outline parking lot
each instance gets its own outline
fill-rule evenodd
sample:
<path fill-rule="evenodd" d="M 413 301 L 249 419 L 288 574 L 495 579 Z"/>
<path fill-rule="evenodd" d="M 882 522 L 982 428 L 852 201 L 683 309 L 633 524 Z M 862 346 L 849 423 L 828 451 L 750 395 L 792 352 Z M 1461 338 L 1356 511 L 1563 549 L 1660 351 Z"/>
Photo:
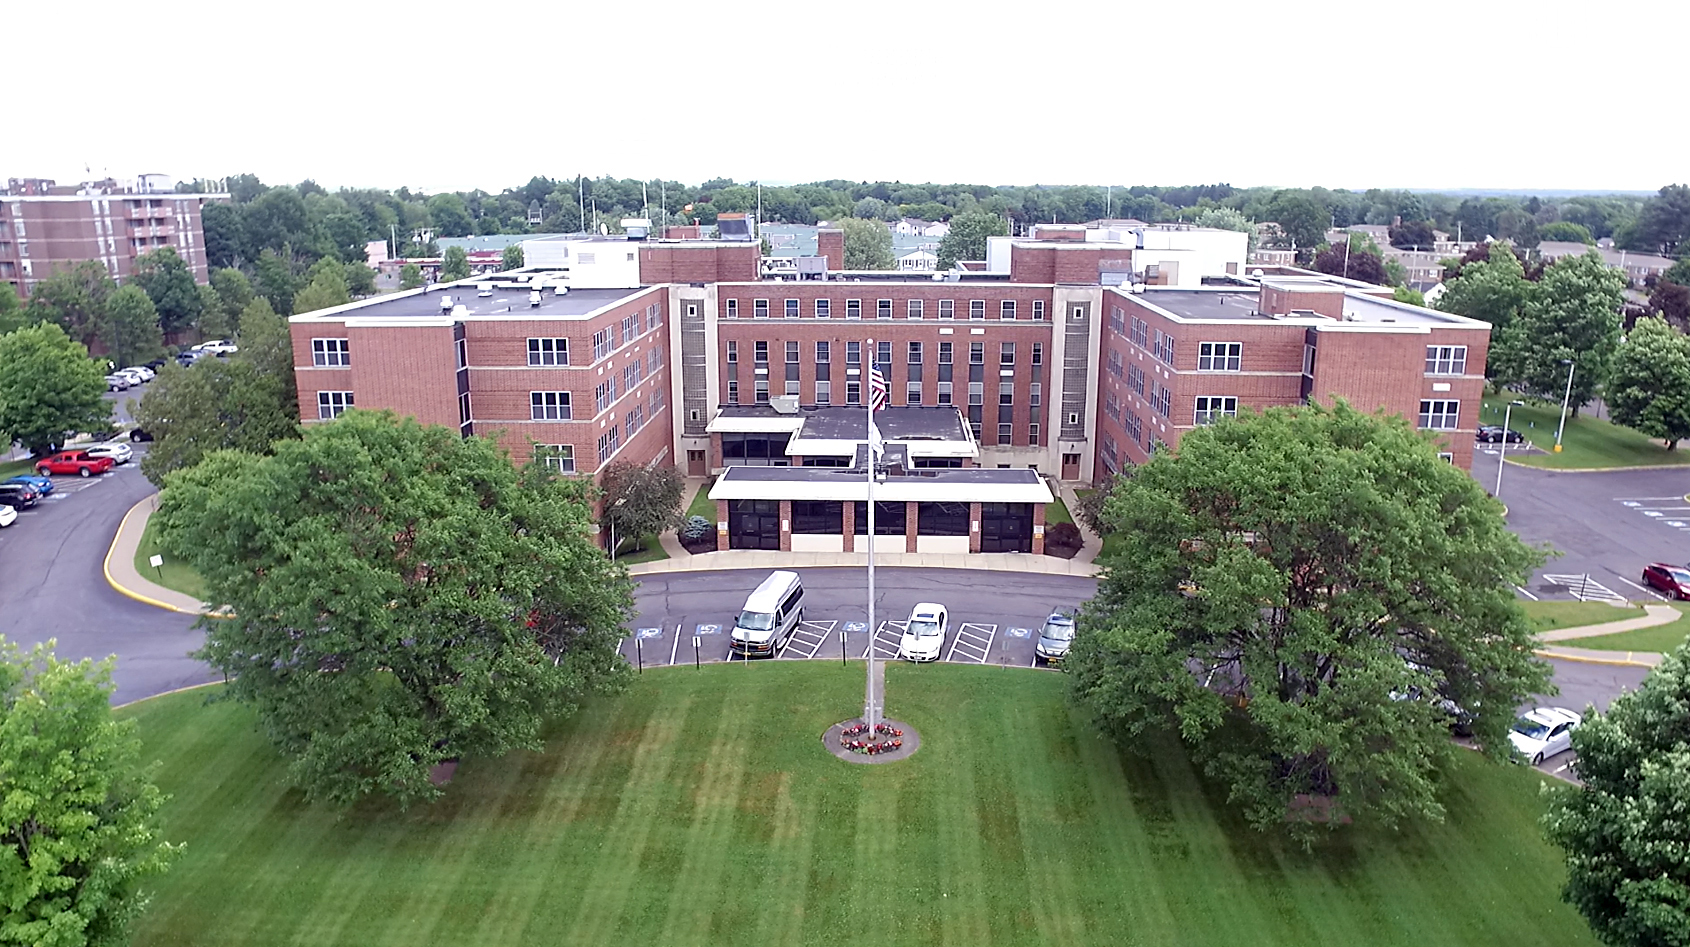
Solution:
<path fill-rule="evenodd" d="M 1501 499 L 1509 507 L 1508 526 L 1530 544 L 1547 544 L 1556 552 L 1519 592 L 1529 598 L 1546 600 L 1655 601 L 1661 596 L 1641 584 L 1642 568 L 1652 562 L 1690 564 L 1690 469 L 1641 469 L 1570 473 L 1511 466 L 1505 470 Z M 1479 469 L 1480 481 L 1490 487 L 1493 483 Z"/>

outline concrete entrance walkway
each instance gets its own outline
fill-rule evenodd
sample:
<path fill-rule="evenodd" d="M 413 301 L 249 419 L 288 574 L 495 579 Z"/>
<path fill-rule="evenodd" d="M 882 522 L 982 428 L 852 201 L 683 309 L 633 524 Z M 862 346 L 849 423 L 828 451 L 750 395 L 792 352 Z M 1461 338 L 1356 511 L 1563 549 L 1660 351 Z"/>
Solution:
<path fill-rule="evenodd" d="M 125 596 L 153 606 L 187 614 L 204 614 L 211 610 L 206 603 L 151 581 L 135 568 L 134 558 L 149 517 L 157 502 L 156 493 L 135 504 L 124 516 L 105 558 L 103 568 L 108 584 Z"/>

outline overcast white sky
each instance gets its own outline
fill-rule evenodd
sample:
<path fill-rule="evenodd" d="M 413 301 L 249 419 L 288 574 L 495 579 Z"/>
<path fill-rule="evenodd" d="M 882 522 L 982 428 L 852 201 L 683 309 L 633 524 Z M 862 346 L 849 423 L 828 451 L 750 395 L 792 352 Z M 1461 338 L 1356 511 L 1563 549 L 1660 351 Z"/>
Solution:
<path fill-rule="evenodd" d="M 1009 184 L 1229 184 L 1349 187 L 1651 189 L 1690 178 L 1684 147 L 1661 147 L 1684 129 L 1673 101 L 1684 92 L 1682 60 L 1656 38 L 1685 36 L 1690 5 L 1459 2 L 1255 4 L 1176 0 L 1159 3 L 979 2 L 707 3 L 409 2 L 299 0 L 285 5 L 159 0 L 140 18 L 129 7 L 88 10 L 74 26 L 56 15 L 8 44 L 10 85 L 22 104 L 0 148 L 0 176 L 84 177 L 159 172 L 187 179 L 252 171 L 271 184 L 311 178 L 325 185 L 501 190 L 539 176 L 610 175 L 699 182 L 716 176 L 787 183 L 833 178 Z M 1667 111 L 1656 126 L 1639 102 Z"/>

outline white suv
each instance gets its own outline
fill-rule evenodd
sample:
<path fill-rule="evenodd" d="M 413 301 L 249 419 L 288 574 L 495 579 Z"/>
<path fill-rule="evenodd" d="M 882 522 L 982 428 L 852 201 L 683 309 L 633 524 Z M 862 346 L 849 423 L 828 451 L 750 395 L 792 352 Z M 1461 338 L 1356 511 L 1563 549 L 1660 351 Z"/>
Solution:
<path fill-rule="evenodd" d="M 127 444 L 120 441 L 106 444 L 91 446 L 85 449 L 90 456 L 101 457 L 109 457 L 115 466 L 126 464 L 132 459 L 133 453 L 132 448 Z"/>

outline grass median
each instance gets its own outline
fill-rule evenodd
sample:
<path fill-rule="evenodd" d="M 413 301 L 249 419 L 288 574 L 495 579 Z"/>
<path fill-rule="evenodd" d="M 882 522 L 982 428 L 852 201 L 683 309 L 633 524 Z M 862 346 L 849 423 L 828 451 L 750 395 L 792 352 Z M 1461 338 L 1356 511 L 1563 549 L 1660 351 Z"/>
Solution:
<path fill-rule="evenodd" d="M 1587 416 L 1568 417 L 1562 440 L 1563 452 L 1552 453 L 1560 417 L 1560 403 L 1528 403 L 1516 406 L 1508 416 L 1510 427 L 1520 432 L 1535 446 L 1548 453 L 1510 455 L 1509 459 L 1524 465 L 1555 469 L 1584 468 L 1606 468 L 1665 465 L 1690 465 L 1690 450 L 1667 450 L 1662 442 L 1608 421 Z M 1504 394 L 1485 397 L 1481 423 L 1501 426 L 1505 416 L 1505 407 L 1512 398 Z M 1498 445 L 1480 444 L 1480 448 L 1494 449 Z"/>
<path fill-rule="evenodd" d="M 1458 753 L 1444 796 L 1449 820 L 1395 832 L 1349 829 L 1308 852 L 1246 829 L 1171 739 L 1145 740 L 1140 755 L 1120 753 L 1065 703 L 1062 675 L 982 667 L 895 665 L 888 669 L 889 710 L 921 730 L 925 745 L 913 759 L 881 767 L 846 764 L 825 753 L 819 734 L 861 705 L 862 669 L 819 662 L 767 662 L 647 672 L 620 697 L 597 700 L 552 733 L 548 751 L 464 763 L 443 801 L 402 811 L 374 801 L 348 811 L 306 804 L 282 783 L 284 767 L 245 708 L 185 692 L 121 711 L 138 719 L 147 759 L 162 759 L 165 837 L 187 845 L 135 930 L 134 945 L 501 944 L 1017 944 L 1344 945 L 1595 945 L 1584 922 L 1556 896 L 1562 864 L 1538 831 L 1540 773 Z"/>
<path fill-rule="evenodd" d="M 1534 631 L 1541 632 L 1565 628 L 1592 625 L 1643 617 L 1646 611 L 1640 606 L 1617 606 L 1601 602 L 1571 601 L 1521 601 L 1521 606 L 1532 623 Z"/>
<path fill-rule="evenodd" d="M 149 518 L 134 555 L 133 564 L 138 573 L 160 585 L 204 602 L 207 597 L 204 581 L 193 568 L 160 548 L 156 534 L 156 519 Z M 163 556 L 163 566 L 156 568 L 149 561 L 154 554 Z"/>

